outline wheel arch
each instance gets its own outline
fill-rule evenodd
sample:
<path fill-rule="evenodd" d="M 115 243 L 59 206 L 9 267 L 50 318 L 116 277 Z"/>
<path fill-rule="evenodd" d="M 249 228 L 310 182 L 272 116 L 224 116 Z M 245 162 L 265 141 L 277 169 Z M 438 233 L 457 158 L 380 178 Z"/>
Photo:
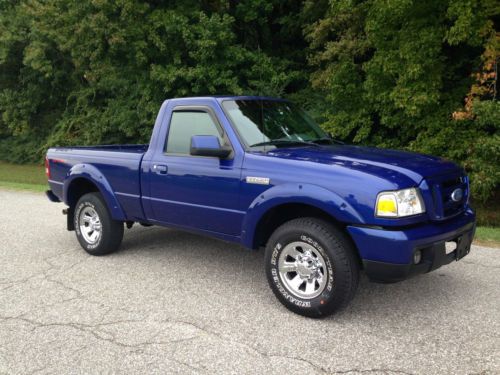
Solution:
<path fill-rule="evenodd" d="M 242 237 L 242 241 L 245 246 L 252 249 L 256 249 L 265 244 L 274 230 L 286 221 L 301 217 L 317 217 L 334 224 L 342 229 L 350 240 L 350 234 L 343 229 L 347 223 L 362 223 L 363 219 L 346 201 L 336 194 L 324 188 L 311 184 L 287 184 L 286 186 L 280 185 L 270 189 L 257 197 L 251 204 L 244 221 Z"/>
<path fill-rule="evenodd" d="M 64 182 L 63 189 L 63 198 L 65 203 L 69 206 L 72 212 L 80 197 L 85 194 L 93 192 L 97 192 L 101 194 L 111 215 L 114 220 L 126 220 L 125 215 L 109 183 L 103 174 L 94 166 L 87 164 L 77 164 L 71 168 Z"/>

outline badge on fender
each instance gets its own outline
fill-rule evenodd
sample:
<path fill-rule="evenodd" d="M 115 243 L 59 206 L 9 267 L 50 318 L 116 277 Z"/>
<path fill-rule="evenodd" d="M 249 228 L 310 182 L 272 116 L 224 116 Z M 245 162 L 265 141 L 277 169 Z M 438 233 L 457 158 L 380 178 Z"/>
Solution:
<path fill-rule="evenodd" d="M 263 177 L 259 177 L 247 176 L 246 178 L 246 182 L 252 184 L 258 184 L 265 185 L 269 185 L 271 179 Z"/>

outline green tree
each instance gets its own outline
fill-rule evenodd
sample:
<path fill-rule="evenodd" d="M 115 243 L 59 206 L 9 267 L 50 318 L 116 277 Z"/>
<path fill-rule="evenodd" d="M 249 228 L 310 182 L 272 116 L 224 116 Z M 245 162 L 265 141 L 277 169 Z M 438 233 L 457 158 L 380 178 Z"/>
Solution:
<path fill-rule="evenodd" d="M 349 0 L 333 0 L 325 5 L 323 18 L 304 26 L 311 47 L 310 62 L 317 69 L 312 75 L 312 85 L 323 92 L 329 105 L 325 111 L 325 127 L 337 136 L 354 142 L 397 148 L 405 148 L 441 155 L 463 163 L 472 175 L 473 187 L 476 196 L 486 199 L 499 184 L 498 141 L 498 103 L 495 96 L 486 97 L 488 104 L 477 106 L 474 119 L 460 122 L 453 118 L 453 113 L 461 108 L 474 80 L 473 73 L 481 69 L 481 57 L 489 40 L 495 36 L 493 18 L 498 16 L 498 6 L 491 0 L 448 1 L 374 0 L 359 1 Z M 498 58 L 498 45 L 493 50 L 496 65 Z M 312 2 L 306 6 L 314 7 Z"/>
<path fill-rule="evenodd" d="M 202 1 L 143 2 L 132 0 L 98 0 L 86 2 L 59 0 L 0 1 L 0 158 L 15 161 L 40 161 L 45 149 L 51 145 L 89 144 L 127 142 L 147 142 L 160 104 L 166 98 L 195 95 L 258 93 L 270 95 L 284 95 L 308 85 L 308 76 L 303 71 L 305 52 L 294 38 L 299 38 L 305 47 L 300 23 L 294 22 L 301 9 L 294 1 Z"/>
<path fill-rule="evenodd" d="M 147 142 L 160 103 L 170 97 L 215 94 L 257 94 L 287 96 L 306 106 L 325 128 L 341 138 L 357 143 L 415 150 L 444 156 L 461 163 L 471 174 L 475 196 L 485 200 L 497 190 L 499 182 L 499 108 L 496 89 L 499 48 L 497 27 L 500 8 L 495 0 L 306 0 L 301 2 L 288 0 L 175 0 L 166 2 L 130 0 L 0 0 L 0 159 L 20 162 L 41 161 L 47 147 L 56 145 Z"/>

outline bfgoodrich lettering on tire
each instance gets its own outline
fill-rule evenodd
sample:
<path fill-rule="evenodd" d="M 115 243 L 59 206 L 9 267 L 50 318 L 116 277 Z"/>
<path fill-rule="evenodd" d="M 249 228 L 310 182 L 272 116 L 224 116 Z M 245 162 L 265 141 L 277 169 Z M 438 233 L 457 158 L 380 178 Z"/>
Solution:
<path fill-rule="evenodd" d="M 300 218 L 288 222 L 279 227 L 272 235 L 267 244 L 265 257 L 267 278 L 271 288 L 279 300 L 289 309 L 301 315 L 318 318 L 329 315 L 348 304 L 354 295 L 358 284 L 359 276 L 359 266 L 352 246 L 345 234 L 333 225 L 323 220 L 315 218 Z"/>
<path fill-rule="evenodd" d="M 118 249 L 121 243 L 124 231 L 122 222 L 113 220 L 100 194 L 98 193 L 90 193 L 82 196 L 76 204 L 74 215 L 74 223 L 77 239 L 84 250 L 91 255 L 105 255 Z"/>

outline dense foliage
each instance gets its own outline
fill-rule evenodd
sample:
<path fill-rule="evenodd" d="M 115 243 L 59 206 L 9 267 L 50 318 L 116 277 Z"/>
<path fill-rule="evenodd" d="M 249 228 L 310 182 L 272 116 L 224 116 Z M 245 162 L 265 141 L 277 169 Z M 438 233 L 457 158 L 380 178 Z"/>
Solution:
<path fill-rule="evenodd" d="M 350 142 L 416 150 L 444 156 L 461 163 L 470 172 L 476 197 L 485 200 L 493 195 L 500 181 L 500 106 L 497 100 L 498 27 L 499 5 L 495 0 L 335 0 L 303 1 L 281 0 L 143 1 L 129 0 L 0 0 L 0 159 L 18 162 L 40 161 L 46 148 L 52 145 L 147 142 L 160 104 L 165 98 L 209 94 L 239 94 L 248 93 L 285 96 L 301 103 L 334 135 Z"/>

